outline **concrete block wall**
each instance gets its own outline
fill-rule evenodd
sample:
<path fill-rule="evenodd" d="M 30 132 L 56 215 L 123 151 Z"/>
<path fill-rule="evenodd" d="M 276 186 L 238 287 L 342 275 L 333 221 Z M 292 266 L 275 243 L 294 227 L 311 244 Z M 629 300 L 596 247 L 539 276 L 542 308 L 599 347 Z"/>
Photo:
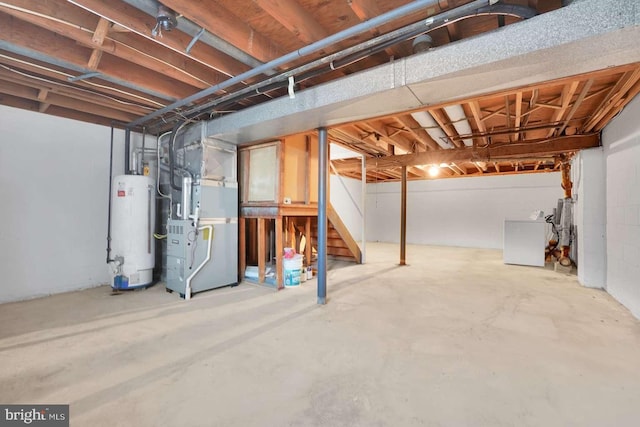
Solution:
<path fill-rule="evenodd" d="M 606 244 L 607 260 L 606 287 L 607 291 L 630 310 L 636 317 L 640 318 L 640 125 L 638 119 L 640 115 L 640 97 L 636 97 L 603 131 L 602 136 L 606 169 Z"/>
<path fill-rule="evenodd" d="M 0 198 L 2 205 L 0 212 L 0 269 L 2 276 L 0 283 L 0 302 L 14 301 L 100 285 L 110 281 L 106 261 L 106 244 L 108 205 L 110 128 L 8 107 L 0 106 Z M 123 173 L 124 132 L 116 130 L 114 141 L 114 175 Z M 132 135 L 132 145 L 140 144 L 140 135 Z"/>
<path fill-rule="evenodd" d="M 547 214 L 552 213 L 558 199 L 563 197 L 560 172 L 551 173 L 496 176 L 450 179 L 410 181 L 408 185 L 407 230 L 407 242 L 411 244 L 422 244 L 503 249 L 503 228 L 505 219 L 527 219 L 534 210 L 542 210 Z M 368 241 L 399 242 L 400 219 L 400 182 L 367 184 L 366 225 Z"/>
<path fill-rule="evenodd" d="M 574 208 L 574 223 L 576 231 L 576 239 L 574 243 L 578 255 L 574 259 L 577 264 L 577 275 L 581 284 L 588 287 L 601 288 L 606 288 L 606 262 L 607 258 L 606 249 L 606 172 L 603 148 L 600 147 L 582 151 L 573 158 L 572 165 L 572 173 Z"/>

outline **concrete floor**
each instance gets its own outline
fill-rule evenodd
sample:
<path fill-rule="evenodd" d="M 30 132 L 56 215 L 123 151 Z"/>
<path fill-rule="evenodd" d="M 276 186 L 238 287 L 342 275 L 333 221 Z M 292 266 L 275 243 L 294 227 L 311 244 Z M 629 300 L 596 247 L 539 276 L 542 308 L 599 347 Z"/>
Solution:
<path fill-rule="evenodd" d="M 104 287 L 0 306 L 0 403 L 71 403 L 71 426 L 511 426 L 636 426 L 640 421 L 640 322 L 604 292 L 580 287 L 574 277 L 539 268 L 502 265 L 501 251 L 417 246 L 408 246 L 407 267 L 397 267 L 398 245 L 369 244 L 367 265 L 335 268 L 329 272 L 329 305 L 315 305 L 315 279 L 298 288 L 277 292 L 245 284 L 199 294 L 188 303 L 158 287 L 114 296 Z"/>

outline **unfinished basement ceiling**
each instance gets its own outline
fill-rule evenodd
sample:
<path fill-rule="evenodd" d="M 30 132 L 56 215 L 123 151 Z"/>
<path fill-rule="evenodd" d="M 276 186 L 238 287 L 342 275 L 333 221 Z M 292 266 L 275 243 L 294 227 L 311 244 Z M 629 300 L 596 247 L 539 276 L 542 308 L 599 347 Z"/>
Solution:
<path fill-rule="evenodd" d="M 134 121 L 154 134 L 171 128 L 174 122 L 187 116 L 192 120 L 206 120 L 223 116 L 409 56 L 423 49 L 436 49 L 558 10 L 567 2 L 559 0 L 504 0 L 487 9 L 488 1 L 448 0 L 425 2 L 426 7 L 260 73 L 147 120 L 141 118 L 194 94 L 223 83 L 299 49 L 413 2 L 394 0 L 232 0 L 165 0 L 161 3 L 175 11 L 177 27 L 169 31 L 158 25 L 158 15 L 171 21 L 170 12 L 158 13 L 159 4 L 152 0 L 48 0 L 44 1 L 12 0 L 0 2 L 0 80 L 0 104 L 101 124 L 123 126 Z M 460 101 L 329 127 L 330 139 L 375 160 L 366 172 L 370 182 L 400 178 L 400 164 L 395 156 L 421 154 L 425 163 L 407 165 L 409 178 L 427 178 L 426 164 L 441 164 L 442 176 L 549 171 L 560 167 L 560 154 L 569 155 L 577 149 L 598 145 L 597 134 L 639 91 L 640 67 L 637 63 L 566 78 L 471 97 Z M 460 154 L 465 148 L 481 150 L 490 145 L 504 150 L 502 158 L 474 160 Z M 393 41 L 347 55 L 338 53 L 387 34 L 403 34 Z M 405 30 L 412 22 L 430 23 L 427 40 L 414 38 L 418 33 Z M 352 160 L 335 165 L 346 174 L 357 178 L 361 172 Z M 284 72 L 298 69 L 304 70 L 294 76 L 293 82 L 276 78 Z M 319 59 L 331 55 L 336 60 L 329 65 Z M 555 143 L 553 150 L 541 143 Z"/>

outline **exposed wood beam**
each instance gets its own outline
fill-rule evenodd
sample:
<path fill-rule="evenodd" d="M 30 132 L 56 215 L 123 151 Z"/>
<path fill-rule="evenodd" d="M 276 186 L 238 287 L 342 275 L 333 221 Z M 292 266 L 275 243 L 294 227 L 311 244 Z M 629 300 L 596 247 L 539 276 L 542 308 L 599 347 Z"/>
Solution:
<path fill-rule="evenodd" d="M 331 34 L 319 24 L 314 17 L 295 0 L 254 0 L 254 2 L 302 41 L 307 44 L 320 40 Z"/>
<path fill-rule="evenodd" d="M 17 55 L 10 56 L 0 52 L 0 64 L 11 69 L 15 74 L 24 73 L 25 76 L 37 74 L 39 80 L 45 80 L 49 83 L 56 84 L 68 87 L 67 78 L 76 76 L 60 67 Z M 107 86 L 88 81 L 78 81 L 73 84 L 75 88 L 103 97 L 112 97 L 119 100 L 123 103 L 130 103 L 137 106 L 149 108 L 153 110 L 166 105 L 164 100 L 132 89 L 123 87 L 112 83 Z"/>
<path fill-rule="evenodd" d="M 439 145 L 431 138 L 425 130 L 421 128 L 419 123 L 409 115 L 400 115 L 398 116 L 394 116 L 395 120 L 396 120 L 403 126 L 423 145 L 423 148 L 427 148 L 434 150 L 440 149 Z"/>
<path fill-rule="evenodd" d="M 517 129 L 521 127 L 522 113 L 523 94 L 521 91 L 516 94 L 515 107 L 514 127 Z M 520 141 L 521 134 L 520 132 L 516 132 L 513 136 L 516 141 Z"/>
<path fill-rule="evenodd" d="M 352 10 L 361 21 L 365 21 L 370 19 L 373 17 L 381 15 L 384 11 L 380 8 L 378 0 L 352 0 L 347 2 Z"/>
<path fill-rule="evenodd" d="M 379 137 L 376 137 L 374 133 L 365 129 L 360 125 L 353 125 L 337 128 L 339 129 L 349 136 L 357 140 L 361 141 L 365 144 L 371 147 L 379 153 L 384 154 L 388 152 L 388 144 L 383 140 Z"/>
<path fill-rule="evenodd" d="M 39 112 L 44 113 L 48 108 L 51 104 L 49 103 L 44 102 L 46 99 L 49 92 L 47 89 L 40 89 L 37 96 L 38 101 L 40 101 Z"/>
<path fill-rule="evenodd" d="M 170 49 L 159 49 L 153 42 L 131 33 L 110 33 L 108 38 L 109 46 L 101 49 L 108 53 L 126 59 L 137 56 L 139 63 L 152 70 L 164 73 L 191 85 L 203 88 L 211 86 L 227 78 L 226 74 L 220 72 L 214 68 L 204 65 L 198 61 L 190 60 Z"/>
<path fill-rule="evenodd" d="M 498 115 L 502 115 L 506 117 L 505 108 L 504 106 L 494 111 L 484 111 L 490 113 L 483 117 L 484 122 L 485 121 L 488 120 Z"/>
<path fill-rule="evenodd" d="M 87 70 L 86 65 L 87 59 L 90 55 L 90 49 L 79 46 L 73 41 L 53 34 L 47 30 L 4 14 L 0 14 L 0 28 L 3 28 L 3 41 L 43 54 L 48 57 L 55 53 L 55 60 L 65 62 L 78 69 Z M 155 73 L 135 64 L 125 63 L 117 58 L 113 57 L 108 61 L 102 60 L 99 69 L 102 74 L 123 82 L 129 82 L 140 88 L 145 88 L 173 99 L 186 97 L 194 92 L 195 88 L 176 81 L 159 73 Z"/>
<path fill-rule="evenodd" d="M 163 0 L 162 3 L 204 28 L 238 48 L 261 61 L 268 62 L 282 55 L 277 45 L 263 35 L 258 33 L 251 27 L 230 11 L 218 4 L 213 8 L 209 0 L 192 0 L 188 2 L 181 0 Z M 84 2 L 89 0 L 81 0 Z"/>
<path fill-rule="evenodd" d="M 564 86 L 562 91 L 561 100 L 561 108 L 553 113 L 550 123 L 556 123 L 560 122 L 569 108 L 574 95 L 580 83 L 579 81 L 574 81 L 569 84 Z M 550 129 L 546 137 L 550 137 L 558 134 L 556 133 L 557 129 Z"/>
<path fill-rule="evenodd" d="M 358 127 L 353 130 L 354 126 L 344 126 L 342 127 L 329 129 L 329 133 L 334 138 L 339 137 L 341 140 L 346 139 L 350 144 L 352 149 L 372 155 L 378 155 L 385 154 L 388 148 L 386 143 L 379 141 L 375 141 L 381 145 L 373 145 L 363 139 L 360 133 L 361 131 Z"/>
<path fill-rule="evenodd" d="M 447 33 L 450 42 L 454 42 L 459 40 L 460 38 L 460 33 L 458 25 L 454 22 L 446 26 Z"/>
<path fill-rule="evenodd" d="M 589 100 L 592 98 L 597 97 L 603 94 L 603 93 L 607 93 L 615 84 L 616 83 L 612 83 L 612 84 L 595 91 L 591 93 L 586 96 L 585 100 Z M 617 79 L 616 82 L 617 84 Z"/>
<path fill-rule="evenodd" d="M 405 165 L 410 166 L 418 165 L 448 163 L 462 161 L 496 161 L 500 158 L 508 158 L 557 154 L 600 146 L 599 133 L 584 135 L 566 136 L 514 144 L 505 144 L 493 147 L 481 148 L 463 148 L 425 152 L 379 158 L 374 160 L 368 159 L 366 166 L 367 170 L 371 169 L 380 170 L 395 168 Z M 360 160 L 346 160 L 336 167 L 340 172 L 357 170 L 360 166 Z"/>
<path fill-rule="evenodd" d="M 594 79 L 589 79 L 584 85 L 578 97 L 567 114 L 561 127 L 557 130 L 557 135 L 562 135 L 565 130 L 578 109 L 582 104 L 589 91 L 594 83 Z"/>
<path fill-rule="evenodd" d="M 84 46 L 93 49 L 86 68 L 90 70 L 97 70 L 103 52 L 142 66 L 154 72 L 158 72 L 195 87 L 203 89 L 209 87 L 223 76 L 211 68 L 204 67 L 198 63 L 191 64 L 182 56 L 170 51 L 165 52 L 154 43 L 143 39 L 133 40 L 130 34 L 117 36 L 125 42 L 118 42 L 112 39 L 106 38 L 106 33 L 99 24 L 95 34 L 81 27 L 85 24 L 75 25 L 70 22 L 66 23 L 58 19 L 50 19 L 41 15 L 47 8 L 38 6 L 39 3 L 34 3 L 32 13 L 26 13 L 21 10 L 9 9 L 0 6 L 1 10 L 26 22 L 36 25 L 41 28 L 69 38 Z M 109 21 L 99 18 L 103 28 L 105 22 L 108 30 Z M 136 47 L 132 47 L 126 43 L 127 40 L 135 43 Z"/>
<path fill-rule="evenodd" d="M 92 38 L 92 42 L 97 45 L 101 45 L 106 37 L 108 32 L 111 25 L 110 21 L 106 19 L 101 17 L 97 25 Z"/>
<path fill-rule="evenodd" d="M 386 10 L 381 9 L 379 0 L 348 0 L 347 2 L 356 16 L 363 22 L 383 14 Z M 390 57 L 397 56 L 399 50 L 393 47 L 389 47 L 384 50 Z M 373 28 L 369 32 L 375 37 L 380 35 L 380 30 L 377 28 Z M 427 9 L 427 14 L 430 15 L 435 13 L 434 8 Z"/>
<path fill-rule="evenodd" d="M 94 49 L 91 54 L 91 55 L 87 64 L 87 68 L 91 70 L 97 70 L 98 65 L 102 56 L 102 50 L 100 49 Z"/>
<path fill-rule="evenodd" d="M 86 0 L 67 0 L 71 3 L 102 17 L 158 44 L 158 48 L 165 47 L 214 69 L 231 77 L 248 70 L 248 66 L 223 54 L 211 47 L 202 43 L 197 43 L 188 54 L 186 48 L 194 37 L 175 29 L 168 33 L 163 33 L 163 37 L 154 38 L 150 31 L 156 24 L 155 18 L 132 6 L 120 1 Z M 204 11 L 211 9 L 210 5 L 205 5 Z M 172 7 L 163 0 L 163 4 Z"/>
<path fill-rule="evenodd" d="M 429 110 L 429 112 L 432 116 L 438 125 L 447 136 L 450 142 L 452 142 L 458 149 L 464 146 L 463 142 L 457 137 L 459 136 L 456 130 L 443 110 L 437 108 Z"/>
<path fill-rule="evenodd" d="M 427 172 L 425 171 L 421 168 L 414 166 L 408 167 L 408 171 L 419 177 L 423 177 L 423 178 L 428 176 Z"/>
<path fill-rule="evenodd" d="M 508 95 L 506 96 L 505 97 L 505 102 L 506 122 L 506 128 L 511 128 L 511 113 L 510 100 Z M 511 135 L 509 135 L 509 140 L 511 140 Z"/>
<path fill-rule="evenodd" d="M 389 124 L 383 124 L 383 126 L 386 130 L 387 135 L 390 139 L 404 132 L 409 132 L 409 129 L 407 129 L 403 127 L 399 127 L 393 126 Z"/>
<path fill-rule="evenodd" d="M 103 45 L 104 41 L 109 29 L 111 23 L 107 20 L 103 18 L 100 18 L 93 35 L 91 40 L 93 44 L 99 47 Z M 102 55 L 102 50 L 95 48 L 92 52 L 90 58 L 88 62 L 88 69 L 96 70 Z"/>
<path fill-rule="evenodd" d="M 368 130 L 375 135 L 379 135 L 379 138 L 389 145 L 392 145 L 408 152 L 413 152 L 413 148 L 409 142 L 398 136 L 395 139 L 390 137 L 387 131 L 381 123 L 373 121 L 369 121 L 365 122 L 362 122 L 361 125 L 364 129 Z"/>
<path fill-rule="evenodd" d="M 55 93 L 70 98 L 127 112 L 140 116 L 146 114 L 150 109 L 137 105 L 126 102 L 121 102 L 99 93 L 94 93 L 78 88 L 53 82 L 34 79 L 18 74 L 13 73 L 10 71 L 0 67 L 0 81 L 6 81 L 33 88 L 39 91 L 38 99 L 42 102 L 44 102 L 49 93 Z"/>
<path fill-rule="evenodd" d="M 98 115 L 127 123 L 135 119 L 135 116 L 127 113 L 98 105 L 93 105 L 56 94 L 48 93 L 46 99 L 48 104 L 59 106 L 69 109 L 84 112 L 88 112 L 94 115 Z M 34 101 L 41 102 L 39 98 L 41 91 L 14 83 L 5 81 L 0 86 L 0 92 L 10 95 L 27 99 Z"/>
<path fill-rule="evenodd" d="M 601 120 L 605 116 L 614 108 L 618 106 L 618 104 L 626 94 L 635 84 L 640 78 L 640 66 L 633 71 L 628 71 L 621 77 L 613 88 L 609 92 L 605 98 L 594 111 L 594 113 L 587 123 L 583 127 L 583 132 L 591 132 Z"/>
<path fill-rule="evenodd" d="M 47 89 L 40 89 L 38 92 L 37 98 L 40 102 L 44 102 L 46 99 L 49 92 Z"/>
<path fill-rule="evenodd" d="M 471 110 L 476 126 L 481 134 L 487 134 L 487 129 L 482 116 L 482 112 L 479 105 L 479 101 L 472 101 L 468 103 L 470 111 Z M 487 145 L 488 141 L 486 137 L 481 138 L 483 145 Z"/>
<path fill-rule="evenodd" d="M 522 128 L 526 128 L 529 122 L 531 117 L 531 113 L 532 113 L 537 101 L 539 95 L 539 91 L 537 88 L 531 90 L 531 96 L 528 103 L 528 108 L 522 120 L 521 124 Z M 526 131 L 522 135 L 525 140 L 526 138 Z"/>
<path fill-rule="evenodd" d="M 112 120 L 98 115 L 94 115 L 88 112 L 72 110 L 57 106 L 52 105 L 47 109 L 46 114 L 91 123 L 107 126 L 114 124 Z M 28 100 L 27 99 L 3 94 L 0 91 L 0 104 L 35 112 L 38 112 L 39 106 L 39 102 Z"/>
<path fill-rule="evenodd" d="M 595 127 L 594 130 L 598 131 L 602 130 L 611 119 L 617 114 L 633 99 L 640 93 L 640 80 L 638 80 L 632 88 L 627 92 L 625 96 L 616 103 L 615 107 L 610 109 L 608 113 L 602 117 Z"/>
<path fill-rule="evenodd" d="M 527 86 L 524 90 L 538 90 L 570 83 L 577 80 L 584 80 L 590 78 L 594 79 L 607 78 L 617 74 L 629 71 L 634 71 L 639 68 L 637 63 L 633 63 L 612 68 L 609 68 L 597 71 L 588 72 L 563 78 L 542 82 Z M 519 87 L 511 90 L 503 91 L 498 91 L 468 98 L 465 102 L 470 103 L 475 101 L 479 102 L 494 99 L 498 96 L 514 95 L 524 89 Z"/>
<path fill-rule="evenodd" d="M 446 166 L 456 175 L 461 175 L 466 174 L 466 171 L 464 170 L 459 166 L 455 163 L 446 164 L 448 165 Z"/>

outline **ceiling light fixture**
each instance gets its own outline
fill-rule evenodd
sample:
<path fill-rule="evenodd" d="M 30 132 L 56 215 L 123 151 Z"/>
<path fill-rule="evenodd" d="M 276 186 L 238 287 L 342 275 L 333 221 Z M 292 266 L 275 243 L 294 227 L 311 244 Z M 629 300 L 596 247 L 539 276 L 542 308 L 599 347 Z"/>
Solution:
<path fill-rule="evenodd" d="M 439 167 L 435 165 L 433 165 L 428 169 L 428 173 L 430 177 L 434 178 L 438 176 L 440 171 Z"/>
<path fill-rule="evenodd" d="M 170 31 L 177 26 L 177 14 L 171 9 L 161 4 L 158 4 L 158 11 L 156 17 L 156 26 L 152 30 L 152 34 L 155 38 L 156 36 L 162 37 L 162 30 L 166 31 Z"/>

